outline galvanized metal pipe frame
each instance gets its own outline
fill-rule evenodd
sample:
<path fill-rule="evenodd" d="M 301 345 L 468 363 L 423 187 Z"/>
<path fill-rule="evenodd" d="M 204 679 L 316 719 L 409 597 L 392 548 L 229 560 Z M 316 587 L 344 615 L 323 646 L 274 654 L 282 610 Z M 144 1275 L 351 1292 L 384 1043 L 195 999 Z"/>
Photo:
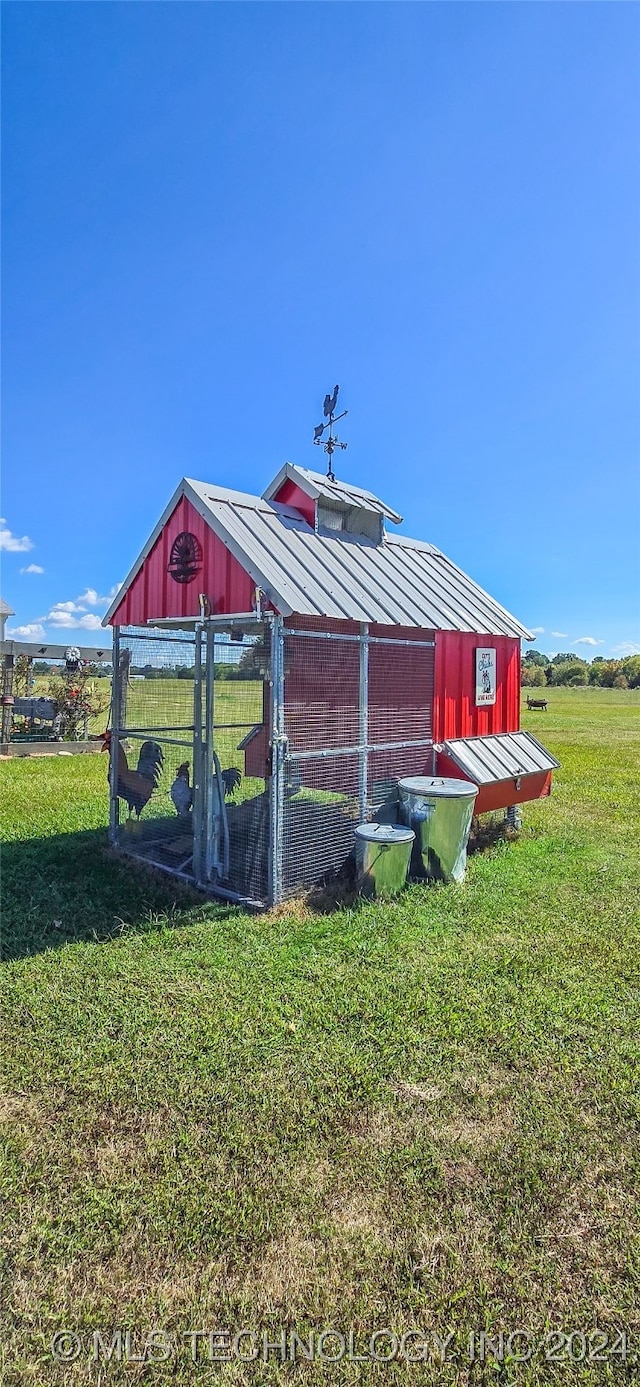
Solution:
<path fill-rule="evenodd" d="M 358 808 L 361 821 L 368 819 L 368 772 L 370 752 L 433 747 L 432 737 L 371 744 L 369 740 L 369 647 L 373 644 L 433 649 L 435 641 L 370 636 L 368 624 L 363 622 L 358 633 L 321 632 L 285 626 L 283 617 L 268 611 L 262 614 L 241 614 L 244 626 L 269 626 L 271 634 L 270 667 L 271 707 L 270 745 L 271 753 L 271 774 L 269 779 L 268 900 L 271 905 L 283 900 L 284 806 L 287 761 L 320 760 L 358 754 Z M 190 745 L 182 740 L 161 735 L 166 731 L 192 732 L 194 775 L 193 826 L 194 836 L 193 875 L 139 854 L 129 854 L 227 900 L 258 906 L 264 904 L 228 890 L 214 879 L 213 842 L 214 719 L 216 638 L 219 632 L 238 622 L 238 618 L 213 617 L 194 623 L 193 640 L 180 637 L 176 644 L 195 645 L 194 682 L 194 723 L 173 728 L 123 728 L 121 724 L 122 705 L 121 628 L 114 627 L 113 650 L 112 744 L 114 751 L 123 735 L 138 739 L 151 735 L 165 744 Z M 313 640 L 346 641 L 359 646 L 358 743 L 354 746 L 297 752 L 289 750 L 285 727 L 285 640 L 290 636 Z M 118 839 L 119 808 L 116 773 L 110 780 L 110 841 L 117 846 Z M 144 639 L 168 640 L 172 639 L 145 631 Z M 224 724 L 229 728 L 245 724 Z"/>
<path fill-rule="evenodd" d="M 271 766 L 269 803 L 270 811 L 269 854 L 269 904 L 276 904 L 281 901 L 283 892 L 283 845 L 284 775 L 286 747 L 287 741 L 284 729 L 284 641 L 282 616 L 274 616 L 271 620 Z"/>
<path fill-rule="evenodd" d="M 356 643 L 360 642 L 362 638 L 361 633 L 344 633 L 319 631 L 308 629 L 297 629 L 285 626 L 285 635 L 314 639 L 342 641 Z M 367 638 L 369 645 L 374 644 L 401 646 L 408 646 L 412 648 L 435 648 L 435 640 L 415 640 L 402 638 L 384 637 L 379 637 L 368 635 Z M 360 625 L 367 626 L 367 622 Z"/>
<path fill-rule="evenodd" d="M 112 846 L 118 846 L 119 804 L 117 789 L 117 765 L 120 730 L 121 704 L 120 627 L 113 628 L 111 711 L 111 731 L 109 781 L 109 840 Z"/>
<path fill-rule="evenodd" d="M 273 689 L 272 750 L 275 814 L 272 810 L 272 860 L 278 867 L 270 877 L 272 902 L 281 901 L 283 894 L 283 879 L 282 866 L 284 845 L 282 841 L 283 806 L 287 762 L 319 761 L 358 754 L 358 811 L 361 822 L 366 822 L 369 814 L 368 786 L 369 756 L 373 752 L 402 750 L 414 748 L 433 749 L 433 737 L 369 743 L 369 649 L 371 645 L 394 646 L 415 649 L 434 650 L 435 639 L 413 640 L 402 638 L 371 636 L 368 623 L 362 622 L 358 633 L 326 632 L 287 626 L 277 617 L 278 625 L 274 630 L 274 647 L 279 649 L 277 660 L 272 666 Z M 290 750 L 285 734 L 284 645 L 287 637 L 317 640 L 348 642 L 359 646 L 358 743 L 350 746 L 302 751 Z"/>
<path fill-rule="evenodd" d="M 203 834 L 204 776 L 203 772 L 204 750 L 202 710 L 202 667 L 203 635 L 201 626 L 197 626 L 195 636 L 194 704 L 192 821 L 193 843 L 192 869 L 196 883 L 200 884 L 202 880 Z"/>
<path fill-rule="evenodd" d="M 366 821 L 368 813 L 368 744 L 369 662 L 369 628 L 367 623 L 361 623 L 359 640 L 359 744 L 358 750 L 359 770 L 359 815 L 361 823 Z"/>

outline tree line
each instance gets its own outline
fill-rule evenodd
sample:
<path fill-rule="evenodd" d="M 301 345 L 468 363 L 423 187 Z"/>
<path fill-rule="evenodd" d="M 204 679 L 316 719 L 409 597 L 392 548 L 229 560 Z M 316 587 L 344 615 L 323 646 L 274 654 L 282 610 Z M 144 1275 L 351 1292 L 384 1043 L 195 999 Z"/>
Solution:
<path fill-rule="evenodd" d="M 575 686 L 591 686 L 615 688 L 640 688 L 640 654 L 629 656 L 619 660 L 608 660 L 598 655 L 590 663 L 574 652 L 559 653 L 551 659 L 535 649 L 527 651 L 522 660 L 522 687 Z"/>

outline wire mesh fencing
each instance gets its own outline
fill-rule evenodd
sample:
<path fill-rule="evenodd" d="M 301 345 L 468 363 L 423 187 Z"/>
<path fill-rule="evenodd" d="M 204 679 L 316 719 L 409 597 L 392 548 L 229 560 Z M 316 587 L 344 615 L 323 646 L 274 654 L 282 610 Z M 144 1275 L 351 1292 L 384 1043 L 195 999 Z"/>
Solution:
<path fill-rule="evenodd" d="M 433 641 L 423 632 L 413 641 L 373 635 L 366 629 L 318 631 L 284 625 L 281 618 L 251 618 L 243 625 L 207 620 L 195 632 L 122 630 L 116 634 L 111 771 L 112 841 L 129 852 L 231 898 L 263 904 L 280 900 L 350 872 L 357 823 L 373 818 L 395 819 L 398 778 L 432 771 Z"/>
<path fill-rule="evenodd" d="M 373 635 L 365 628 L 359 631 L 307 631 L 298 626 L 284 630 L 283 725 L 286 742 L 281 789 L 281 870 L 277 889 L 283 898 L 351 871 L 356 825 L 373 817 L 395 820 L 398 780 L 404 776 L 428 773 L 432 767 L 433 641 L 422 632 L 413 640 Z"/>
<path fill-rule="evenodd" d="M 202 681 L 202 661 L 200 643 L 193 634 L 178 631 L 167 633 L 121 628 L 114 639 L 114 684 L 109 771 L 111 790 L 111 838 L 122 849 L 165 869 L 193 875 L 195 771 L 193 754 L 201 739 L 202 725 L 195 726 Z"/>
<path fill-rule="evenodd" d="M 208 661 L 211 674 L 212 775 L 219 771 L 224 789 L 222 810 L 227 844 L 223 886 L 231 893 L 251 900 L 266 901 L 269 894 L 268 876 L 270 851 L 271 803 L 271 768 L 270 745 L 271 713 L 271 635 L 269 624 L 255 621 L 245 627 L 226 630 L 210 628 Z"/>

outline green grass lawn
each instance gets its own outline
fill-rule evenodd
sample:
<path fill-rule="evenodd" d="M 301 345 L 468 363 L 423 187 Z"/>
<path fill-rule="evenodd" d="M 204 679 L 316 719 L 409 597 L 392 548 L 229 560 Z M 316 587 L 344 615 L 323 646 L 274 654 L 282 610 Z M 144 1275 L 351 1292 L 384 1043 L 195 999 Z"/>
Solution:
<path fill-rule="evenodd" d="M 108 853 L 105 757 L 3 762 L 4 812 L 3 1124 L 5 1209 L 4 1380 L 10 1383 L 241 1382 L 592 1384 L 630 1380 L 638 1369 L 622 1361 L 617 1329 L 640 1341 L 637 1189 L 639 1160 L 638 847 L 639 692 L 553 689 L 549 713 L 523 713 L 523 722 L 562 759 L 551 801 L 527 806 L 521 838 L 473 856 L 463 887 L 410 887 L 395 904 L 367 903 L 321 915 L 300 904 L 254 918 L 208 902 Z M 265 1362 L 209 1364 L 205 1340 L 194 1365 L 185 1331 L 247 1327 L 276 1340 L 283 1330 L 356 1332 L 354 1354 L 339 1364 Z M 564 1341 L 549 1341 L 560 1359 L 469 1366 L 468 1333 L 601 1331 L 608 1339 L 570 1340 L 574 1358 L 599 1352 L 603 1361 L 566 1361 Z M 452 1333 L 444 1366 L 437 1359 L 381 1366 L 357 1360 L 374 1330 L 406 1331 Z M 166 1362 L 88 1362 L 92 1332 L 135 1331 L 130 1355 L 153 1327 L 165 1330 L 172 1353 Z M 83 1351 L 70 1367 L 54 1363 L 49 1346 L 55 1330 L 78 1333 Z"/>

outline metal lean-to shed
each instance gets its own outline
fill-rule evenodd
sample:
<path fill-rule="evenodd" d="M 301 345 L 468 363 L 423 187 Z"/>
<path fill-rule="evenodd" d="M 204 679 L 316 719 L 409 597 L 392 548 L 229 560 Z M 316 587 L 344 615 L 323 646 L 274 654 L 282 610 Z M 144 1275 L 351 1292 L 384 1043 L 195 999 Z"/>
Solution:
<path fill-rule="evenodd" d="M 111 748 L 111 841 L 118 847 L 236 900 L 276 902 L 341 870 L 349 858 L 358 821 L 392 814 L 399 777 L 439 773 L 465 776 L 479 785 L 477 813 L 549 794 L 554 759 L 520 727 L 520 642 L 532 634 L 433 545 L 386 531 L 402 517 L 370 493 L 287 463 L 261 498 L 183 478 L 105 618 L 114 628 L 114 689 Z"/>

